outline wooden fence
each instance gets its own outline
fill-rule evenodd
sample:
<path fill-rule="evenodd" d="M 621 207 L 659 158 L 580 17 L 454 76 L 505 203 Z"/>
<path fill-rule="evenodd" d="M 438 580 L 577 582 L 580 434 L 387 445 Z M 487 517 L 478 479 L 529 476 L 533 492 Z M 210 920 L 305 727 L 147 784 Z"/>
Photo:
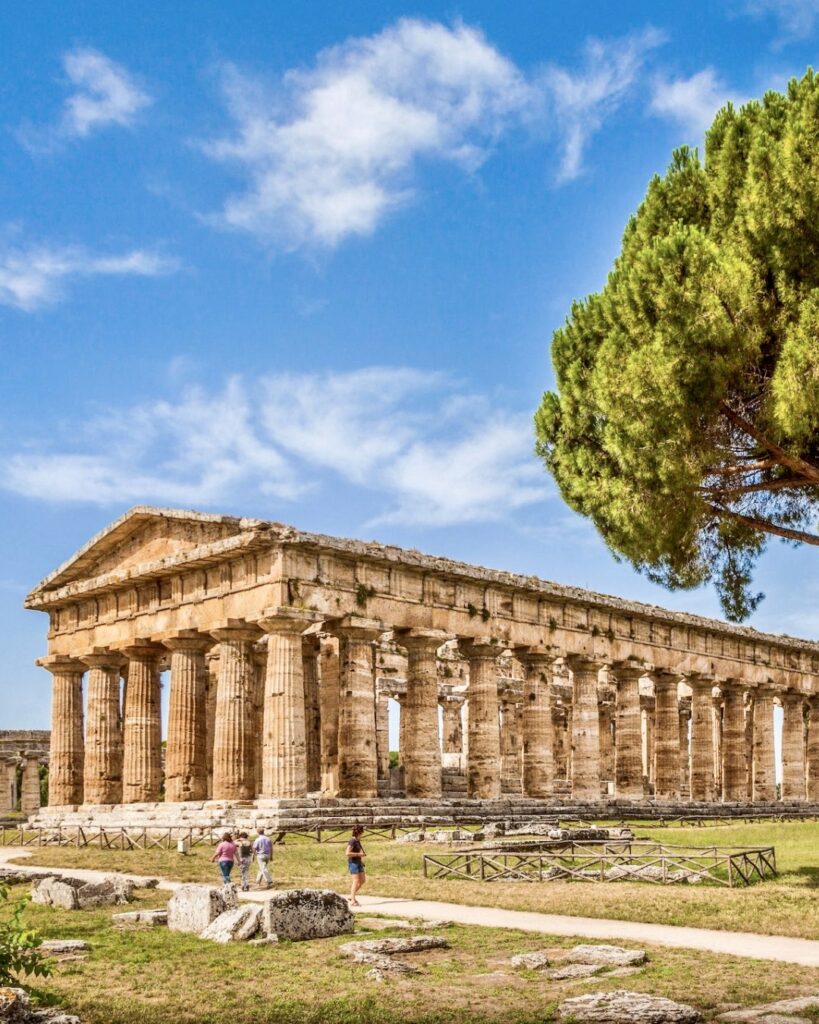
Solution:
<path fill-rule="evenodd" d="M 423 871 L 426 878 L 458 878 L 473 881 L 546 881 L 555 879 L 602 882 L 641 881 L 655 884 L 710 883 L 730 887 L 753 884 L 776 875 L 775 847 L 700 847 L 676 846 L 640 840 L 618 840 L 605 842 L 562 841 L 545 843 L 515 844 L 511 847 L 472 849 L 458 852 L 423 855 Z"/>

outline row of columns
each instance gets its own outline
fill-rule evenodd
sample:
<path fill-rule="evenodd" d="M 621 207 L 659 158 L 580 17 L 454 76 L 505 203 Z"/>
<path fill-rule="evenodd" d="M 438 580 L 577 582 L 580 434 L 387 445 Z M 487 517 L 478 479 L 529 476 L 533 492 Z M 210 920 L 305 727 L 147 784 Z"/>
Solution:
<path fill-rule="evenodd" d="M 16 810 L 19 801 L 20 809 L 26 816 L 35 813 L 40 807 L 40 754 L 24 752 L 20 758 L 14 757 L 0 758 L 0 815 Z"/>
<path fill-rule="evenodd" d="M 284 607 L 253 623 L 231 623 L 202 635 L 192 632 L 116 650 L 97 650 L 82 659 L 44 659 L 53 676 L 50 804 L 153 802 L 159 798 L 162 782 L 160 690 L 160 657 L 170 655 L 171 690 L 164 775 L 166 800 L 173 802 L 212 799 L 296 798 L 315 791 L 346 797 L 375 798 L 388 756 L 386 702 L 376 698 L 374 643 L 385 630 L 382 624 L 353 617 L 331 624 L 323 635 L 304 632 L 319 619 L 318 614 Z M 773 739 L 773 690 L 753 690 L 752 715 L 745 715 L 745 688 L 738 682 L 721 683 L 721 729 L 715 734 L 713 681 L 696 675 L 687 679 L 692 691 L 690 728 L 679 712 L 677 675 L 653 671 L 655 710 L 653 726 L 654 792 L 658 799 L 774 800 L 775 794 Z M 499 723 L 498 658 L 507 648 L 500 640 L 460 639 L 459 647 L 469 666 L 466 775 L 470 797 L 498 798 L 509 764 L 520 762 L 523 793 L 534 798 L 552 796 L 557 772 L 551 688 L 556 653 L 543 647 L 514 651 L 525 671 L 521 709 L 510 702 L 503 705 L 504 731 Z M 598 800 L 611 764 L 617 798 L 643 799 L 644 741 L 639 682 L 645 671 L 636 661 L 614 664 L 615 707 L 601 716 L 598 688 L 602 663 L 572 655 L 562 659 L 571 672 L 569 776 L 574 799 Z M 439 740 L 437 651 L 449 636 L 434 630 L 402 629 L 393 634 L 407 653 L 407 685 L 401 720 L 401 746 L 407 796 L 430 798 L 441 797 L 441 744 Z M 782 796 L 787 799 L 819 799 L 819 719 L 815 700 L 806 751 L 802 694 L 779 694 L 784 710 Z M 444 751 L 462 749 L 460 707 L 454 700 L 443 711 Z M 215 644 L 218 658 L 216 686 L 210 685 L 207 654 Z M 88 671 L 87 708 L 83 730 L 82 680 Z M 266 655 L 260 661 L 257 641 L 267 633 Z"/>

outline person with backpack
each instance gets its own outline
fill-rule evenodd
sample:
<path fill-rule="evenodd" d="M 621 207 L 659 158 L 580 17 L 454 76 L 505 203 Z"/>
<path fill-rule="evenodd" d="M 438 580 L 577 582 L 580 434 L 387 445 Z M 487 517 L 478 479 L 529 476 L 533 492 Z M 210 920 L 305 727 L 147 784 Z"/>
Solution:
<path fill-rule="evenodd" d="M 364 861 L 366 855 L 360 840 L 364 830 L 363 826 L 355 825 L 352 830 L 352 834 L 346 848 L 348 872 L 352 877 L 351 882 L 351 891 L 349 899 L 350 906 L 359 906 L 357 899 L 357 893 L 365 883 L 366 879 Z"/>
<path fill-rule="evenodd" d="M 253 846 L 250 841 L 247 832 L 240 832 L 238 835 L 238 860 L 241 877 L 241 887 L 243 892 L 249 891 L 250 887 L 250 880 L 249 875 L 253 857 Z"/>
<path fill-rule="evenodd" d="M 273 847 L 270 838 L 266 836 L 264 828 L 259 828 L 257 837 L 253 844 L 252 849 L 255 854 L 259 870 L 256 881 L 257 884 L 265 883 L 268 889 L 272 887 L 272 878 L 269 872 L 269 864 L 272 858 Z"/>

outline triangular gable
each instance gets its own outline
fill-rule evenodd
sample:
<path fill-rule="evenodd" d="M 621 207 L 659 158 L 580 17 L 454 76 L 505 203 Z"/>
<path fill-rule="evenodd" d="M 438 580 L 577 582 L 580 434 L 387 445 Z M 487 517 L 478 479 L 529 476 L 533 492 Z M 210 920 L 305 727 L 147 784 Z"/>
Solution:
<path fill-rule="evenodd" d="M 178 510 L 138 506 L 130 510 L 95 537 L 34 588 L 31 596 L 80 580 L 91 579 L 115 570 L 126 570 L 130 567 L 178 556 L 201 545 L 220 540 L 240 533 L 244 524 L 240 518 Z"/>

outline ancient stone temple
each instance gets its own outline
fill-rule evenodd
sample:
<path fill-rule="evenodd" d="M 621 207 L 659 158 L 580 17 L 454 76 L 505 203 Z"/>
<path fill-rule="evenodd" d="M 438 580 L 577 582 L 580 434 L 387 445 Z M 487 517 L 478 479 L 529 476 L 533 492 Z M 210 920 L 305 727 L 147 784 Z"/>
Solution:
<path fill-rule="evenodd" d="M 819 645 L 391 547 L 307 533 L 277 523 L 138 506 L 108 527 L 31 591 L 25 605 L 49 614 L 48 652 L 38 661 L 52 676 L 49 802 L 52 807 L 194 804 L 336 798 L 365 801 L 471 799 L 771 802 L 777 798 L 773 705 L 783 708 L 781 798 L 790 801 L 819 801 Z M 388 742 L 390 706 L 400 718 L 399 764 L 391 767 Z M 168 686 L 168 722 L 163 744 L 161 686 Z"/>

